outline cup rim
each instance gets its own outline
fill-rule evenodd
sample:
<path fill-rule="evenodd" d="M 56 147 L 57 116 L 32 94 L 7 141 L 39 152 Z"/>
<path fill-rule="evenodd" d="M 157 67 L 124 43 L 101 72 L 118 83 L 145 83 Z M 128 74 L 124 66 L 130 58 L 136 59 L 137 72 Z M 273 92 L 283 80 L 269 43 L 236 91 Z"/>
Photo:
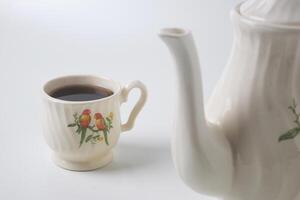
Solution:
<path fill-rule="evenodd" d="M 79 104 L 87 104 L 92 103 L 103 102 L 111 99 L 118 95 L 120 95 L 119 94 L 121 90 L 121 84 L 118 82 L 112 79 L 102 76 L 98 76 L 87 74 L 75 74 L 73 75 L 66 75 L 58 76 L 54 78 L 50 79 L 44 83 L 41 89 L 42 94 L 44 97 L 52 102 L 56 103 L 65 104 L 70 104 L 74 105 Z M 100 99 L 83 101 L 70 101 L 58 99 L 51 96 L 46 92 L 46 86 L 52 82 L 68 78 L 73 78 L 79 77 L 92 78 L 100 80 L 104 80 L 110 82 L 112 82 L 116 87 L 117 88 L 112 95 Z"/>

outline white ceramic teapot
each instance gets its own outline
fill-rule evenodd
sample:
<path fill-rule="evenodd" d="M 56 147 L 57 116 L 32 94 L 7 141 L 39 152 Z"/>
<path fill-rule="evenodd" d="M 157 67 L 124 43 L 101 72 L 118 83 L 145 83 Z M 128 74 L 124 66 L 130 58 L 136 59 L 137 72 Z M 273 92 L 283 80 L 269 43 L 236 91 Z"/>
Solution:
<path fill-rule="evenodd" d="M 160 31 L 160 36 L 170 49 L 177 63 L 179 96 L 178 115 L 174 137 L 172 144 L 172 151 L 176 168 L 184 182 L 194 190 L 198 192 L 220 197 L 226 200 L 293 200 L 300 199 L 300 135 L 296 136 L 300 133 L 300 0 L 252 0 L 240 4 L 234 8 L 231 14 L 235 32 L 235 37 L 231 56 L 223 74 L 205 108 L 203 104 L 201 77 L 197 53 L 191 33 L 186 30 L 175 28 L 167 28 Z"/>

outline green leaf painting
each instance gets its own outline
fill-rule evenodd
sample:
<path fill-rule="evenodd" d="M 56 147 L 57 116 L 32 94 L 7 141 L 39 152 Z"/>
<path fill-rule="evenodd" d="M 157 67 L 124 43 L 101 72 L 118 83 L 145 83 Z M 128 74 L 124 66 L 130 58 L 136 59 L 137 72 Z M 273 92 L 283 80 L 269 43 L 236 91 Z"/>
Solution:
<path fill-rule="evenodd" d="M 294 128 L 285 133 L 280 136 L 278 140 L 279 140 L 279 142 L 281 141 L 295 138 L 299 133 L 300 132 L 300 128 L 296 127 L 297 128 Z"/>
<path fill-rule="evenodd" d="M 294 139 L 300 132 L 300 124 L 299 120 L 300 118 L 300 114 L 296 112 L 297 105 L 295 100 L 294 99 L 292 105 L 287 108 L 290 110 L 294 117 L 294 121 L 295 127 L 282 134 L 278 139 L 279 142 L 287 140 Z"/>
<path fill-rule="evenodd" d="M 95 144 L 100 142 L 104 139 L 106 145 L 109 145 L 108 135 L 109 135 L 111 128 L 113 128 L 112 124 L 113 118 L 113 114 L 114 113 L 110 112 L 107 117 L 103 117 L 103 115 L 102 114 L 98 112 L 94 114 L 94 120 L 92 123 L 91 110 L 89 109 L 85 109 L 79 116 L 77 112 L 73 115 L 74 121 L 66 126 L 70 128 L 75 128 L 74 131 L 79 135 L 80 139 L 79 147 L 81 147 L 84 143 L 88 143 Z"/>

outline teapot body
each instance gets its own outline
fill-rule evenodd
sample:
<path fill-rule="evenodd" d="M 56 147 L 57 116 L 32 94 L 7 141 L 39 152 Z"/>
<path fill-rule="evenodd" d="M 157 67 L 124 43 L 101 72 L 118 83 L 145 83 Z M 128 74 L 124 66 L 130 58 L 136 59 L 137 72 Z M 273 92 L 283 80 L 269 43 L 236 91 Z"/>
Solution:
<path fill-rule="evenodd" d="M 300 123 L 299 119 L 300 111 L 300 27 L 288 25 L 288 26 L 262 22 L 255 22 L 241 15 L 235 10 L 231 13 L 235 28 L 235 37 L 231 56 L 223 74 L 205 108 L 207 119 L 213 123 L 220 124 L 223 133 L 229 141 L 232 151 L 234 171 L 231 190 L 225 195 L 224 200 L 292 200 L 300 199 L 299 193 L 300 189 L 300 155 L 299 151 L 300 143 Z"/>

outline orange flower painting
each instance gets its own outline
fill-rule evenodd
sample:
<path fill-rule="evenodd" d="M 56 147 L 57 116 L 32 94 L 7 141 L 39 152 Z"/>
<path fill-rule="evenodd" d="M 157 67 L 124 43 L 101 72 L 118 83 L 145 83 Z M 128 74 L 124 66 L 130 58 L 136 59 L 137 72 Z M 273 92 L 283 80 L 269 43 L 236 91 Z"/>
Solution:
<path fill-rule="evenodd" d="M 68 127 L 76 128 L 75 133 L 77 133 L 80 137 L 80 142 L 79 147 L 80 147 L 85 143 L 90 143 L 95 144 L 100 142 L 105 141 L 106 145 L 109 145 L 108 136 L 110 132 L 111 128 L 113 128 L 112 124 L 113 120 L 113 114 L 111 111 L 106 118 L 102 116 L 104 115 L 99 112 L 95 113 L 93 117 L 93 122 L 91 115 L 92 113 L 90 109 L 84 109 L 79 116 L 77 112 L 73 115 L 74 119 L 73 123 L 68 124 Z"/>

